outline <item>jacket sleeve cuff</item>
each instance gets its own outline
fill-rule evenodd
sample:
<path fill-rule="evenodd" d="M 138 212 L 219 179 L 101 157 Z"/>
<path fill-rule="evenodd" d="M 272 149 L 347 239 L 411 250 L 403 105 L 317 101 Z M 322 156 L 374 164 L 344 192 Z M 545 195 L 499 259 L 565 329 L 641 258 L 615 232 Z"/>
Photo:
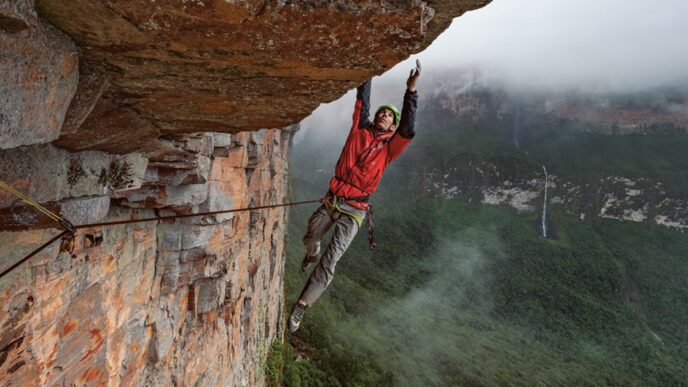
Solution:
<path fill-rule="evenodd" d="M 411 91 L 409 91 L 408 88 L 405 92 L 405 96 L 413 97 L 417 97 L 418 93 L 417 90 Z"/>

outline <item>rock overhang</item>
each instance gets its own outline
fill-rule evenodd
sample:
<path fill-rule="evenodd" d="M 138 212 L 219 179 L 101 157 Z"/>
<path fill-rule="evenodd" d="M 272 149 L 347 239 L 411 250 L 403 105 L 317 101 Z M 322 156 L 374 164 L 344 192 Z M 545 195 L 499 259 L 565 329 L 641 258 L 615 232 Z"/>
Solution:
<path fill-rule="evenodd" d="M 366 78 L 383 72 L 410 55 L 423 49 L 461 13 L 486 5 L 489 0 L 437 1 L 258 1 L 190 0 L 186 1 L 78 0 L 36 0 L 36 8 L 40 16 L 65 33 L 77 44 L 79 52 L 79 86 L 73 101 L 66 113 L 66 122 L 55 145 L 70 150 L 100 150 L 116 153 L 155 150 L 158 136 L 206 131 L 233 133 L 246 130 L 284 127 L 299 121 L 321 103 L 334 100 Z"/>

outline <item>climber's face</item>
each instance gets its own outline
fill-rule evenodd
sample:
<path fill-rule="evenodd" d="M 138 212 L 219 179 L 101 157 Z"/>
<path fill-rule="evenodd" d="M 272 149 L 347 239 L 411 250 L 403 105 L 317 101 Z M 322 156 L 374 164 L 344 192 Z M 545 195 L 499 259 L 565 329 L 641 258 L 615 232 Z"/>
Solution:
<path fill-rule="evenodd" d="M 393 126 L 394 118 L 394 114 L 391 110 L 387 109 L 381 109 L 377 114 L 374 121 L 374 124 L 377 129 L 385 131 L 390 130 L 394 130 L 394 124 Z"/>

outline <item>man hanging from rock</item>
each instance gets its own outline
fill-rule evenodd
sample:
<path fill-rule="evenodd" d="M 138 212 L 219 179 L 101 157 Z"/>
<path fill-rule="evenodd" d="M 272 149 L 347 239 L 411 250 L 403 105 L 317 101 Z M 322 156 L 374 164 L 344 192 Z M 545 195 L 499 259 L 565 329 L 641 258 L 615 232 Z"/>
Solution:
<path fill-rule="evenodd" d="M 311 216 L 308 223 L 308 229 L 303 239 L 306 251 L 301 267 L 304 272 L 310 265 L 319 261 L 312 272 L 298 300 L 294 305 L 288 324 L 291 332 L 296 332 L 306 308 L 313 305 L 332 281 L 336 264 L 346 251 L 362 224 L 370 207 L 368 201 L 370 196 L 376 189 L 386 167 L 404 151 L 414 137 L 414 125 L 417 102 L 416 82 L 420 75 L 421 68 L 420 62 L 416 59 L 416 68 L 412 70 L 406 83 L 407 87 L 403 101 L 402 113 L 392 105 L 382 105 L 376 111 L 373 122 L 369 120 L 371 80 L 370 79 L 358 87 L 353 119 L 353 124 L 335 169 L 335 176 L 331 179 L 328 192 L 321 200 L 322 204 Z M 334 229 L 331 241 L 320 258 L 320 240 L 333 225 Z"/>

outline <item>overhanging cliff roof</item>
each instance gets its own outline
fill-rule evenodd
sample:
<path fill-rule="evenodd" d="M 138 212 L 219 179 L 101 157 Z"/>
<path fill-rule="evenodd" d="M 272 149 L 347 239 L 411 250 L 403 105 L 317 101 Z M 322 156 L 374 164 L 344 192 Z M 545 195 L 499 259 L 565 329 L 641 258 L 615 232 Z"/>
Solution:
<path fill-rule="evenodd" d="M 66 122 L 55 145 L 72 150 L 97 149 L 120 153 L 150 148 L 152 140 L 161 135 L 205 131 L 228 132 L 282 127 L 300 121 L 321 103 L 334 100 L 366 78 L 383 72 L 410 55 L 423 49 L 461 13 L 486 5 L 490 0 L 440 1 L 250 1 L 198 0 L 176 1 L 88 0 L 39 0 L 35 6 L 42 17 L 67 34 L 78 45 L 80 80 L 76 95 L 66 114 Z"/>

